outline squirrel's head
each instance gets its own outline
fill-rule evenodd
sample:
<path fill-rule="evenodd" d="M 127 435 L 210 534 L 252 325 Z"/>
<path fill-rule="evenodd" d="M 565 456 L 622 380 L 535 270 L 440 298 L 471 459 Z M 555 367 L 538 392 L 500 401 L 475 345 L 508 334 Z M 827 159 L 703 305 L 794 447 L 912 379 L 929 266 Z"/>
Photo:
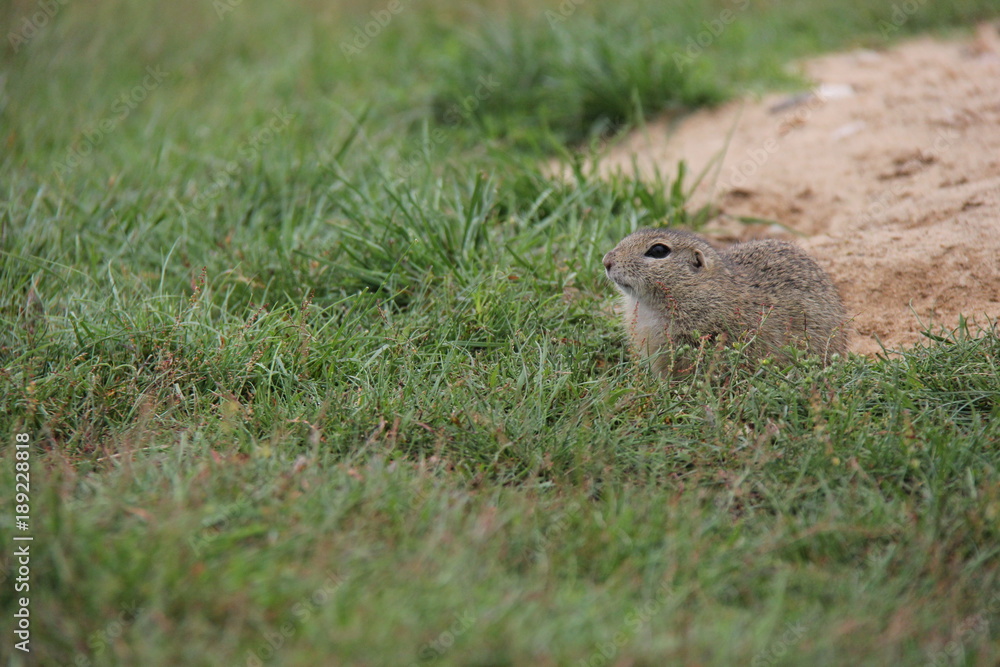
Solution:
<path fill-rule="evenodd" d="M 689 232 L 667 229 L 640 229 L 626 237 L 612 250 L 605 255 L 603 261 L 608 276 L 625 295 L 640 300 L 657 297 L 666 291 L 680 292 L 686 289 L 696 289 L 723 267 L 717 251 L 703 239 Z"/>

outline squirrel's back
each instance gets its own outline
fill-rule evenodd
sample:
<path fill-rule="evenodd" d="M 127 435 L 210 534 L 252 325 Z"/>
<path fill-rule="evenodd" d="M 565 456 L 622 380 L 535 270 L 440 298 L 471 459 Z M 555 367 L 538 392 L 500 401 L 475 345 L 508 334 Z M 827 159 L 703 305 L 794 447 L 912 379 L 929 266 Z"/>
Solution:
<path fill-rule="evenodd" d="M 761 327 L 760 333 L 766 340 L 767 346 L 792 342 L 804 343 L 808 349 L 820 352 L 825 356 L 835 353 L 845 355 L 847 347 L 846 316 L 839 293 L 829 276 L 810 255 L 794 244 L 775 240 L 761 240 L 737 244 L 722 254 L 723 259 L 729 263 L 737 280 L 745 286 L 751 299 L 765 307 L 764 317 L 777 317 L 777 327 Z"/>

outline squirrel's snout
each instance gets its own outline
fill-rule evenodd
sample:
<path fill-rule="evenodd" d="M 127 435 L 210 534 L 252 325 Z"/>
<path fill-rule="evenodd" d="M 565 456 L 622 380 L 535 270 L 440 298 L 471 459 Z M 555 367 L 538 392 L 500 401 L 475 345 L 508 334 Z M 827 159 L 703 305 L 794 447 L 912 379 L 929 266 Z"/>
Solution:
<path fill-rule="evenodd" d="M 609 253 L 609 254 L 605 255 L 603 259 L 603 263 L 606 270 L 610 271 L 614 265 L 614 262 Z"/>

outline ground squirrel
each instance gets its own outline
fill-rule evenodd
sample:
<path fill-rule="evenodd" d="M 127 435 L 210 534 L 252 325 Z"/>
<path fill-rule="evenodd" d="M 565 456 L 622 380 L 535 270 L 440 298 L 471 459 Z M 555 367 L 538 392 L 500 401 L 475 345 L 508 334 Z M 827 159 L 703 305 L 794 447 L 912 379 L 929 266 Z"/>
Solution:
<path fill-rule="evenodd" d="M 639 353 L 653 358 L 653 370 L 663 375 L 685 370 L 682 362 L 669 353 L 672 347 L 685 344 L 698 348 L 702 341 L 745 342 L 747 355 L 755 360 L 770 355 L 782 361 L 788 358 L 781 348 L 790 345 L 821 355 L 826 363 L 832 354 L 845 355 L 847 344 L 845 311 L 838 293 L 829 277 L 808 254 L 790 243 L 774 240 L 742 242 L 721 253 L 696 234 L 668 229 L 641 229 L 626 237 L 603 258 L 606 273 L 623 295 L 624 316 L 631 341 Z"/>

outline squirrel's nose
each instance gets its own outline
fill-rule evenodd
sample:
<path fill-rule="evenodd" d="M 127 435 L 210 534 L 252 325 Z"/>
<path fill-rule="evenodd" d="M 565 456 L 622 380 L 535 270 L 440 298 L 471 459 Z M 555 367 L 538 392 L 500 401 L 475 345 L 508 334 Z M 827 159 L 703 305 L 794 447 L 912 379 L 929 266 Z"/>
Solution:
<path fill-rule="evenodd" d="M 610 271 L 614 264 L 613 260 L 609 254 L 605 255 L 603 259 L 603 263 L 606 270 Z"/>

